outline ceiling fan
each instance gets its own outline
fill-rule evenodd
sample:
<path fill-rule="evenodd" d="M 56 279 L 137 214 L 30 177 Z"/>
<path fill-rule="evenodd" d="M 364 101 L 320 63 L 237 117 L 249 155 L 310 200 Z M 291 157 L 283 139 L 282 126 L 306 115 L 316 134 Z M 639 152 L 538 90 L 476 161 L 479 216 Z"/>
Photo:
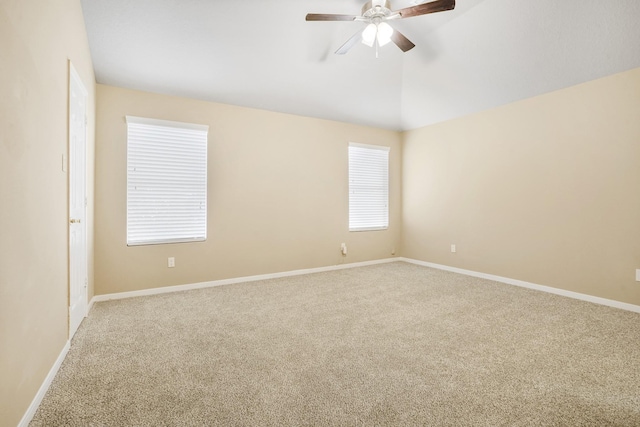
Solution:
<path fill-rule="evenodd" d="M 369 0 L 363 7 L 361 16 L 337 14 L 318 14 L 310 13 L 306 15 L 306 21 L 356 21 L 368 23 L 366 27 L 355 34 L 334 53 L 342 55 L 346 53 L 360 41 L 370 47 L 376 46 L 376 57 L 378 46 L 384 46 L 392 40 L 404 53 L 416 46 L 401 33 L 390 26 L 387 22 L 388 21 L 455 9 L 455 0 L 438 0 L 405 8 L 395 11 L 390 10 L 390 0 Z"/>

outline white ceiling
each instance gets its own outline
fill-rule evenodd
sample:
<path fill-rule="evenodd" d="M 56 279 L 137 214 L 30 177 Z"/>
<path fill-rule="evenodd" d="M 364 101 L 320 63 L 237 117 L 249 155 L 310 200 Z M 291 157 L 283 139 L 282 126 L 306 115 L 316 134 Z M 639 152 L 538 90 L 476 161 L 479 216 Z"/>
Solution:
<path fill-rule="evenodd" d="M 469 114 L 630 69 L 640 67 L 640 0 L 458 0 L 455 10 L 394 21 L 393 25 L 417 45 L 413 50 L 403 54 L 393 43 L 381 48 L 377 60 L 373 49 L 359 43 L 344 57 L 332 53 L 365 24 L 354 22 L 305 22 L 305 13 L 359 14 L 363 0 L 82 0 L 90 47 L 98 83 L 122 87 L 398 130 L 412 129 Z M 391 0 L 392 10 L 416 4 L 411 0 Z"/>

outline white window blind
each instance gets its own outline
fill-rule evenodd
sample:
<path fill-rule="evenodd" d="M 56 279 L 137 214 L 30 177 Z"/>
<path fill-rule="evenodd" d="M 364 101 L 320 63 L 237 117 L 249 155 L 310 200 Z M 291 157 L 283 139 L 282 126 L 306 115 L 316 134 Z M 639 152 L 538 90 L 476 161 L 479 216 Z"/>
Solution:
<path fill-rule="evenodd" d="M 206 239 L 207 201 L 207 146 L 208 126 L 183 123 L 127 116 L 127 246 L 183 242 L 202 241 Z"/>
<path fill-rule="evenodd" d="M 350 143 L 348 155 L 349 159 L 349 231 L 355 231 L 380 230 L 388 228 L 388 183 L 389 147 Z"/>

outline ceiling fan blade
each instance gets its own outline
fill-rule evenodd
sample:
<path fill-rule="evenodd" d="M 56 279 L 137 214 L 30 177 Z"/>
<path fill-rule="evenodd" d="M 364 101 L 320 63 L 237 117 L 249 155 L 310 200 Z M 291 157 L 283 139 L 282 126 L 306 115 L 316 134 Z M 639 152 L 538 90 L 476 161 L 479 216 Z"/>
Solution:
<path fill-rule="evenodd" d="M 421 4 L 415 6 L 409 7 L 396 11 L 396 13 L 399 13 L 401 18 L 405 18 L 438 12 L 444 11 L 451 10 L 455 8 L 455 0 L 438 0 L 427 3 Z"/>
<path fill-rule="evenodd" d="M 352 15 L 330 14 L 318 14 L 310 13 L 306 15 L 306 21 L 353 21 L 358 17 Z"/>
<path fill-rule="evenodd" d="M 351 48 L 357 44 L 362 41 L 362 30 L 360 30 L 344 43 L 335 53 L 336 54 L 343 55 L 347 53 Z"/>
<path fill-rule="evenodd" d="M 396 30 L 395 29 L 391 36 L 391 40 L 404 52 L 411 50 L 414 46 L 415 48 L 415 44 L 405 37 L 403 34 Z"/>

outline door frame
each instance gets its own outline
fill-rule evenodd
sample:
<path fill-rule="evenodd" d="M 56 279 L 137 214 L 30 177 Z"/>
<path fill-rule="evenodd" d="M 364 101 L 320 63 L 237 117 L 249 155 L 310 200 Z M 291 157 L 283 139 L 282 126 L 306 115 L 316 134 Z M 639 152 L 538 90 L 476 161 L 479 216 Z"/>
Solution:
<path fill-rule="evenodd" d="M 68 324 L 68 337 L 70 341 L 77 329 L 72 330 L 71 308 L 72 274 L 71 270 L 72 266 L 71 233 L 71 193 L 72 189 L 71 174 L 71 169 L 73 166 L 71 160 L 72 139 L 74 130 L 72 123 L 71 107 L 72 97 L 71 88 L 72 82 L 75 82 L 81 91 L 81 95 L 85 98 L 84 112 L 83 113 L 85 122 L 84 131 L 84 172 L 82 177 L 84 181 L 84 191 L 83 222 L 81 226 L 84 230 L 83 234 L 84 244 L 83 243 L 84 251 L 84 284 L 81 296 L 83 303 L 83 318 L 88 315 L 88 253 L 89 255 L 87 234 L 88 230 L 86 221 L 87 215 L 87 116 L 87 106 L 88 92 L 80 76 L 77 72 L 71 61 L 69 59 L 68 102 L 68 115 L 67 119 L 68 131 L 67 152 L 68 174 L 67 179 L 68 183 L 68 200 L 67 204 L 68 210 L 67 221 L 68 233 L 67 231 L 68 241 L 67 247 L 68 253 L 68 308 L 67 312 Z"/>

